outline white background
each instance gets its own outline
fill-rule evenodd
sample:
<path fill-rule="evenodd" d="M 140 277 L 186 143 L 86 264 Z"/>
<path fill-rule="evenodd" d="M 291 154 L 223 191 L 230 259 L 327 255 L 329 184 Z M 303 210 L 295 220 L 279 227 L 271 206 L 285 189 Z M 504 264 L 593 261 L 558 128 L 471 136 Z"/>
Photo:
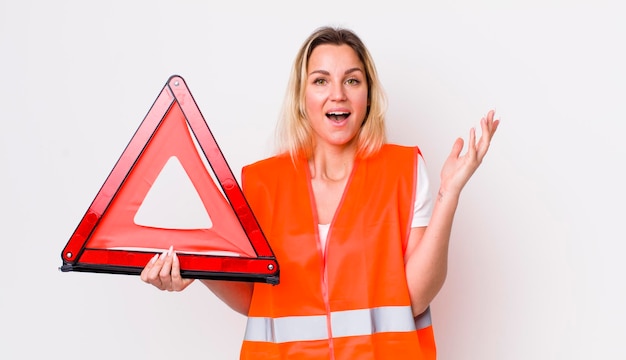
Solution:
<path fill-rule="evenodd" d="M 626 359 L 626 314 L 624 210 L 626 101 L 626 14 L 617 3 L 591 1 L 442 1 L 434 5 L 427 1 L 317 1 L 298 4 L 288 1 L 232 1 L 220 6 L 217 1 L 0 1 L 0 196 L 3 279 L 0 286 L 0 359 L 65 358 L 90 359 L 237 359 L 245 322 L 197 282 L 182 293 L 159 292 L 133 276 L 59 272 L 60 252 L 169 76 L 177 73 L 184 77 L 236 175 L 244 165 L 271 154 L 273 131 L 292 60 L 302 41 L 319 25 L 342 25 L 354 29 L 369 46 L 390 99 L 388 122 L 392 142 L 420 145 L 436 187 L 439 169 L 457 136 L 464 136 L 491 107 L 503 119 L 486 160 L 465 189 L 454 225 L 448 281 L 432 305 L 440 359 Z"/>

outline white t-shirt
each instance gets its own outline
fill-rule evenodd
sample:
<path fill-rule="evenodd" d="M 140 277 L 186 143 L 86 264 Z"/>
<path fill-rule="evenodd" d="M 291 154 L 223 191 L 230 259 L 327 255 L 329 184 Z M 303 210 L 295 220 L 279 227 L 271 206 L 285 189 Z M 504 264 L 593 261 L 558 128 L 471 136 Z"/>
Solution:
<path fill-rule="evenodd" d="M 432 214 L 433 204 L 433 198 L 428 175 L 424 160 L 421 155 L 418 155 L 417 168 L 416 197 L 413 209 L 413 214 L 411 227 L 423 227 L 428 225 Z M 325 246 L 330 224 L 318 224 L 320 239 L 323 251 L 325 251 Z"/>

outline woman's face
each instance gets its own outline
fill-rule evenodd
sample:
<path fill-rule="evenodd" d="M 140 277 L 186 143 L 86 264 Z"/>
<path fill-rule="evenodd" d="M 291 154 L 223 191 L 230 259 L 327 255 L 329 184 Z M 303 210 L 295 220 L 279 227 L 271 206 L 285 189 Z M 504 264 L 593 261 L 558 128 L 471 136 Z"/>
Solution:
<path fill-rule="evenodd" d="M 355 145 L 355 139 L 367 114 L 368 98 L 368 86 L 366 78 L 365 69 L 356 52 L 349 45 L 337 45 L 325 44 L 315 47 L 309 59 L 307 69 L 307 77 L 305 85 L 305 103 L 307 116 L 314 132 L 315 143 L 316 147 L 325 146 L 333 146 L 346 147 Z"/>

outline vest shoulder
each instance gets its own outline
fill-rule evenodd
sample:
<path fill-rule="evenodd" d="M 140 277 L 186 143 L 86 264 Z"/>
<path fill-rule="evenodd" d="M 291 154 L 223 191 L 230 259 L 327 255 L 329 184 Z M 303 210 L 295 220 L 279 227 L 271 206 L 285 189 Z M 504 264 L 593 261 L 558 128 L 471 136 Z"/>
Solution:
<path fill-rule="evenodd" d="M 390 161 L 395 162 L 404 162 L 408 160 L 416 157 L 416 155 L 421 154 L 419 147 L 415 146 L 409 146 L 394 144 L 385 144 L 378 152 L 374 154 L 369 157 L 369 161 L 381 161 L 386 162 Z"/>
<path fill-rule="evenodd" d="M 411 146 L 389 143 L 391 144 L 386 144 L 381 148 L 380 153 L 412 153 L 417 152 L 419 153 L 420 151 L 418 146 Z"/>
<path fill-rule="evenodd" d="M 250 164 L 243 167 L 243 172 L 248 173 L 252 173 L 263 174 L 267 175 L 270 174 L 278 169 L 284 169 L 288 166 L 294 166 L 291 157 L 287 154 L 281 154 L 260 160 Z"/>

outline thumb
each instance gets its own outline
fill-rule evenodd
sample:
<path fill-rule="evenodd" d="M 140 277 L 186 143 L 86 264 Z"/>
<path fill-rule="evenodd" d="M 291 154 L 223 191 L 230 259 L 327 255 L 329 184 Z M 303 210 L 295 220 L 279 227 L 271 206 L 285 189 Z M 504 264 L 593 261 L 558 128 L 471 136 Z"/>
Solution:
<path fill-rule="evenodd" d="M 454 159 L 458 158 L 462 150 L 464 145 L 464 141 L 461 137 L 457 138 L 453 145 L 452 149 L 449 155 L 449 158 L 453 158 Z"/>

